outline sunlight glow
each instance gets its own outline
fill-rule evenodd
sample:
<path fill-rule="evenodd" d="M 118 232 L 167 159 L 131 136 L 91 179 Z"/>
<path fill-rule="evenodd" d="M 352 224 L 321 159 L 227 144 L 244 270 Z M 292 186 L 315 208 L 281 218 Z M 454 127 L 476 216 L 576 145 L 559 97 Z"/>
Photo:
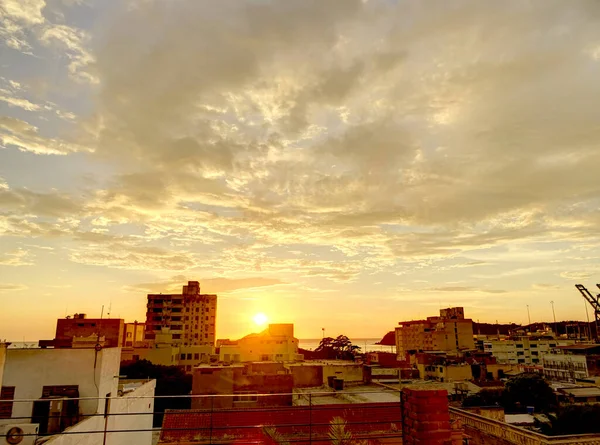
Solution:
<path fill-rule="evenodd" d="M 254 323 L 258 326 L 264 326 L 267 322 L 268 321 L 268 317 L 263 313 L 257 313 L 253 318 Z"/>

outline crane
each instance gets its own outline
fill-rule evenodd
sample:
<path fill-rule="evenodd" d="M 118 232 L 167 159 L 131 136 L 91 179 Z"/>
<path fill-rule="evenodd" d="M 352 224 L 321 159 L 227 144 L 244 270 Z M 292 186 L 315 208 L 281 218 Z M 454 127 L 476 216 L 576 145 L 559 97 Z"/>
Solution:
<path fill-rule="evenodd" d="M 575 286 L 592 307 L 594 309 L 595 319 L 595 333 L 594 337 L 596 342 L 599 342 L 598 334 L 600 327 L 600 294 L 594 296 L 584 285 L 580 284 L 576 284 Z M 600 288 L 600 284 L 597 284 L 597 287 Z"/>

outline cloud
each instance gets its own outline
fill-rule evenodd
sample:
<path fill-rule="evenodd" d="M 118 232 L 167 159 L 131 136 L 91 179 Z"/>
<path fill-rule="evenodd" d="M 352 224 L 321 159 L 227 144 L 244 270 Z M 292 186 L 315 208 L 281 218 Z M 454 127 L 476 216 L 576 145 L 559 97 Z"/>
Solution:
<path fill-rule="evenodd" d="M 76 152 L 89 151 L 89 149 L 76 143 L 56 138 L 47 138 L 39 135 L 37 127 L 22 120 L 16 118 L 5 116 L 0 116 L 0 142 L 6 146 L 14 146 L 23 151 L 31 152 L 36 154 L 57 155 L 63 155 Z"/>
<path fill-rule="evenodd" d="M 35 264 L 32 260 L 32 255 L 29 251 L 19 248 L 12 251 L 9 251 L 0 256 L 0 266 L 29 266 Z"/>
<path fill-rule="evenodd" d="M 442 286 L 440 287 L 431 288 L 430 290 L 434 291 L 449 292 L 476 292 L 498 294 L 503 293 L 507 293 L 507 290 L 497 289 L 484 289 L 466 286 Z"/>
<path fill-rule="evenodd" d="M 16 292 L 28 289 L 27 285 L 21 284 L 0 283 L 0 293 Z"/>
<path fill-rule="evenodd" d="M 187 278 L 184 276 L 173 276 L 170 280 L 163 282 L 143 283 L 127 286 L 126 285 L 125 290 L 132 292 L 155 293 L 164 292 L 181 292 L 181 287 L 189 280 L 193 280 L 200 281 L 201 289 L 201 293 L 226 293 L 238 290 L 266 287 L 282 284 L 282 280 L 262 277 L 258 277 L 231 279 L 222 277 L 198 279 L 199 278 Z"/>

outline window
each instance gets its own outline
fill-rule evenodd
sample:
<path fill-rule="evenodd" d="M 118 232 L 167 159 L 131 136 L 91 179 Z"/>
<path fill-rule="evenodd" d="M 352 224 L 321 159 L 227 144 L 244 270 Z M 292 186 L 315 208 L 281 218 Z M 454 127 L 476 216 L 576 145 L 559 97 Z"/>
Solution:
<path fill-rule="evenodd" d="M 140 356 L 138 355 L 133 355 L 133 359 L 134 361 L 138 361 L 140 358 Z"/>
<path fill-rule="evenodd" d="M 193 354 L 189 353 L 187 355 L 187 360 L 191 360 L 192 359 L 192 355 Z"/>
<path fill-rule="evenodd" d="M 185 355 L 186 354 L 182 353 L 180 355 L 180 360 L 185 360 Z"/>
<path fill-rule="evenodd" d="M 261 361 L 267 361 L 269 360 L 269 356 L 268 354 L 264 354 L 262 355 L 261 356 Z"/>
<path fill-rule="evenodd" d="M 198 336 L 198 333 L 195 333 L 194 335 L 194 339 L 195 337 L 197 340 Z"/>
<path fill-rule="evenodd" d="M 6 419 L 11 418 L 12 414 L 13 403 L 15 390 L 15 386 L 2 386 L 0 392 L 0 400 L 5 400 L 2 402 L 0 402 L 0 419 Z"/>
<path fill-rule="evenodd" d="M 531 343 L 530 346 L 530 348 L 537 348 L 538 345 L 534 343 Z"/>
<path fill-rule="evenodd" d="M 199 354 L 200 353 L 194 353 L 194 360 L 198 360 L 200 359 Z"/>
<path fill-rule="evenodd" d="M 209 319 L 209 316 L 206 316 L 206 321 L 210 320 Z"/>
<path fill-rule="evenodd" d="M 517 354 L 517 356 L 523 356 L 524 354 L 524 352 L 522 351 L 518 351 Z"/>
<path fill-rule="evenodd" d="M 525 359 L 518 359 L 518 363 L 525 363 Z"/>
<path fill-rule="evenodd" d="M 536 356 L 538 355 L 538 351 L 533 351 L 532 350 L 531 355 Z"/>
<path fill-rule="evenodd" d="M 172 337 L 174 339 L 181 339 L 181 334 L 173 334 Z"/>
<path fill-rule="evenodd" d="M 551 348 L 555 348 L 557 345 L 554 343 L 550 343 L 549 346 Z"/>
<path fill-rule="evenodd" d="M 523 344 L 516 344 L 516 347 L 519 348 L 523 348 Z"/>

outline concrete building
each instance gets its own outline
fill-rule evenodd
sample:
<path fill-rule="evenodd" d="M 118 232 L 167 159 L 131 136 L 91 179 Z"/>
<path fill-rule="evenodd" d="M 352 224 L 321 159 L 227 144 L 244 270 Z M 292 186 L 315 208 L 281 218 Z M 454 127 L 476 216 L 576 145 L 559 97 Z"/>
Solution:
<path fill-rule="evenodd" d="M 121 360 L 127 362 L 141 360 L 147 360 L 157 365 L 174 366 L 180 366 L 187 372 L 192 372 L 192 367 L 205 363 L 218 360 L 214 355 L 214 347 L 210 345 L 174 345 L 173 335 L 168 328 L 164 328 L 161 332 L 156 334 L 154 341 L 150 342 L 137 343 L 135 347 L 122 347 Z"/>
<path fill-rule="evenodd" d="M 192 399 L 192 409 L 209 408 L 213 409 L 228 408 L 246 408 L 264 406 L 292 406 L 293 375 L 280 363 L 247 363 L 245 364 L 223 365 L 202 365 L 195 368 L 193 373 L 192 396 L 217 396 L 215 397 L 196 397 Z"/>
<path fill-rule="evenodd" d="M 489 352 L 497 359 L 498 363 L 523 364 L 527 365 L 540 364 L 544 355 L 550 353 L 556 346 L 571 344 L 575 342 L 572 340 L 559 340 L 549 336 L 519 336 L 517 337 L 510 337 L 506 339 L 494 340 L 487 340 L 483 342 L 484 351 Z"/>
<path fill-rule="evenodd" d="M 129 382 L 127 388 L 118 379 L 120 352 L 119 348 L 93 349 L 60 349 L 11 349 L 7 350 L 2 383 L 2 393 L 8 395 L 1 403 L 0 427 L 5 429 L 14 424 L 25 433 L 51 437 L 46 443 L 56 445 L 99 445 L 103 443 L 114 445 L 135 443 L 150 445 L 155 381 Z M 139 430 L 131 433 L 103 433 L 107 430 Z M 140 395 L 148 397 L 139 400 Z"/>
<path fill-rule="evenodd" d="M 458 353 L 465 350 L 469 350 L 474 348 L 472 319 L 464 319 L 464 309 L 460 307 L 441 309 L 439 317 L 429 317 L 425 320 L 418 320 L 401 322 L 395 330 L 397 359 L 404 362 L 410 354 L 425 351 L 436 351 Z"/>
<path fill-rule="evenodd" d="M 581 355 L 553 354 L 546 354 L 542 356 L 543 376 L 550 380 L 561 381 L 570 381 L 574 382 L 578 379 L 584 379 L 589 376 L 587 366 L 586 357 Z"/>
<path fill-rule="evenodd" d="M 168 328 L 172 334 L 173 345 L 207 345 L 214 346 L 216 329 L 217 301 L 217 295 L 200 293 L 200 284 L 196 281 L 190 281 L 184 286 L 181 294 L 148 294 L 148 299 L 145 329 L 145 338 L 151 341 L 155 339 L 156 335 L 161 333 L 163 328 Z"/>
<path fill-rule="evenodd" d="M 145 338 L 145 324 L 136 322 L 130 323 L 124 323 L 122 342 L 120 346 L 125 347 L 132 347 L 136 346 L 143 345 Z"/>
<path fill-rule="evenodd" d="M 270 324 L 267 329 L 259 333 L 250 334 L 236 341 L 224 340 L 219 340 L 218 344 L 219 350 L 219 360 L 222 362 L 230 362 L 237 363 L 242 362 L 275 361 L 281 362 L 292 361 L 302 359 L 302 355 L 298 355 L 298 340 L 294 336 L 294 328 L 293 324 Z"/>
<path fill-rule="evenodd" d="M 52 340 L 40 340 L 39 347 L 69 348 L 78 347 L 88 347 L 88 343 L 92 343 L 91 347 L 98 343 L 105 347 L 117 347 L 123 345 L 124 327 L 124 321 L 121 319 L 90 319 L 86 317 L 86 314 L 80 313 L 72 317 L 68 316 L 63 319 L 58 319 L 56 325 L 55 338 Z"/>

